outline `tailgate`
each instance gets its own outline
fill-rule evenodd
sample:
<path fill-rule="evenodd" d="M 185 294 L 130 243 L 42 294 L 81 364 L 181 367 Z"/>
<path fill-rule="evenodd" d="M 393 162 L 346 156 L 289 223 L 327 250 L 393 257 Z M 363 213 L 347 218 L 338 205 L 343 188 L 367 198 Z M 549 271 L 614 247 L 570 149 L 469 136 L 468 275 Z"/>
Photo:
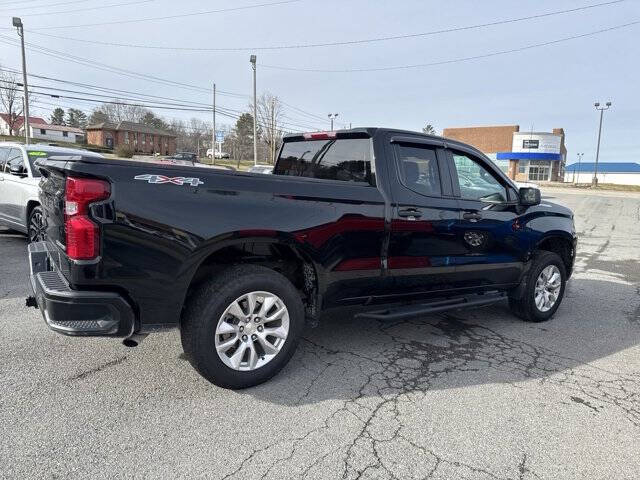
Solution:
<path fill-rule="evenodd" d="M 50 248 L 60 250 L 63 254 L 66 250 L 66 238 L 64 220 L 64 199 L 66 175 L 63 162 L 39 162 L 38 166 L 42 176 L 40 181 L 39 196 L 45 219 L 47 240 Z M 54 255 L 53 258 L 60 268 L 58 255 Z"/>

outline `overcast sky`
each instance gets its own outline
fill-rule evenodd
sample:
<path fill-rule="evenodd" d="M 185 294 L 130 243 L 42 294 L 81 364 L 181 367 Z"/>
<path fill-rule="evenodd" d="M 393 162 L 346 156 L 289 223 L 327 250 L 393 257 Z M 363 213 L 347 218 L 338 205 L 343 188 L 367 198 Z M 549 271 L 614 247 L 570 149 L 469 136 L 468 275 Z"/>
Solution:
<path fill-rule="evenodd" d="M 598 120 L 593 102 L 612 100 L 613 106 L 605 114 L 601 155 L 602 161 L 640 161 L 640 24 L 538 48 L 481 59 L 434 66 L 374 72 L 327 73 L 271 69 L 265 65 L 324 70 L 364 69 L 438 62 L 487 54 L 587 33 L 640 20 L 640 0 L 630 0 L 577 12 L 507 24 L 414 38 L 346 46 L 258 51 L 258 92 L 270 91 L 288 104 L 318 116 L 318 120 L 285 106 L 288 123 L 328 129 L 327 112 L 339 113 L 338 126 L 384 126 L 419 130 L 429 122 L 438 129 L 455 126 L 518 124 L 522 130 L 549 131 L 556 126 L 565 128 L 569 164 L 576 160 L 576 152 L 585 152 L 584 161 L 595 160 Z M 453 1 L 417 0 L 300 0 L 253 8 L 172 19 L 72 28 L 68 26 L 174 15 L 270 3 L 278 0 L 219 0 L 215 1 L 173 0 L 0 0 L 0 41 L 0 65 L 12 68 L 20 68 L 19 48 L 6 43 L 6 36 L 18 38 L 11 26 L 11 16 L 22 16 L 28 42 L 120 68 L 208 88 L 214 80 L 221 91 L 251 95 L 250 51 L 169 51 L 98 45 L 43 36 L 47 34 L 87 40 L 156 46 L 210 48 L 260 47 L 346 41 L 425 32 L 486 23 L 601 3 L 606 0 Z M 28 69 L 33 73 L 126 90 L 198 102 L 210 102 L 210 94 L 126 77 L 28 51 Z M 80 106 L 90 112 L 91 104 L 40 97 L 41 104 L 33 113 L 48 117 L 51 108 L 42 102 Z M 238 110 L 246 109 L 248 97 L 219 96 L 218 104 Z M 209 121 L 209 114 L 157 110 L 162 116 L 186 119 L 194 115 Z"/>

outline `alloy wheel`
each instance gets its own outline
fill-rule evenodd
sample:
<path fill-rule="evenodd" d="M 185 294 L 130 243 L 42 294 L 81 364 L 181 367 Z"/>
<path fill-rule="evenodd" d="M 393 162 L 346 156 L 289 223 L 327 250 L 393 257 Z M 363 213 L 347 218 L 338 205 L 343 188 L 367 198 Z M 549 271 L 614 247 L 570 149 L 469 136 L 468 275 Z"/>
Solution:
<path fill-rule="evenodd" d="M 289 332 L 289 315 L 286 305 L 278 296 L 270 292 L 254 291 L 239 297 L 228 306 L 221 316 L 216 326 L 215 339 L 215 347 L 218 355 L 225 365 L 234 370 L 245 371 L 252 371 L 262 367 L 274 359 L 283 347 Z"/>
<path fill-rule="evenodd" d="M 35 211 L 30 217 L 28 232 L 29 239 L 30 243 L 44 240 L 46 235 L 46 228 L 43 215 L 40 211 Z"/>
<path fill-rule="evenodd" d="M 561 275 L 560 271 L 556 265 L 549 265 L 543 269 L 536 280 L 535 289 L 535 303 L 537 308 L 542 312 L 547 312 L 554 306 L 558 299 L 562 283 Z"/>

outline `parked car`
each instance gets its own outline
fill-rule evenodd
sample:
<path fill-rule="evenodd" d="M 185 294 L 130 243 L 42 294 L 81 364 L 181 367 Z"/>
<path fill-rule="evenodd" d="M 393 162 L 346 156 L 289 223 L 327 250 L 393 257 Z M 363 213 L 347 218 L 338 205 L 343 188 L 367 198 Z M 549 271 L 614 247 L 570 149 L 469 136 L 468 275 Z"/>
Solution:
<path fill-rule="evenodd" d="M 540 187 L 538 184 L 530 182 L 526 182 L 514 181 L 515 184 L 520 188 L 533 188 L 540 189 Z"/>
<path fill-rule="evenodd" d="M 251 173 L 272 174 L 273 172 L 274 167 L 271 165 L 255 165 L 251 167 L 247 170 Z"/>
<path fill-rule="evenodd" d="M 204 377 L 223 388 L 246 388 L 264 382 L 281 370 L 294 353 L 306 323 L 315 324 L 323 311 L 334 307 L 357 306 L 357 316 L 384 321 L 507 300 L 514 314 L 527 321 L 538 322 L 550 319 L 559 307 L 574 264 L 577 239 L 571 210 L 547 201 L 541 203 L 539 189 L 519 188 L 479 150 L 456 141 L 400 130 L 372 128 L 286 136 L 272 175 L 86 157 L 50 158 L 37 162 L 42 173 L 40 196 L 47 224 L 47 240 L 28 246 L 34 295 L 27 303 L 38 304 L 50 329 L 68 335 L 124 337 L 125 345 L 136 346 L 146 334 L 178 326 L 187 358 Z M 467 179 L 483 187 L 464 189 L 460 181 L 464 165 Z"/>
<path fill-rule="evenodd" d="M 166 157 L 169 160 L 175 160 L 194 163 L 198 162 L 198 156 L 196 153 L 186 152 L 178 152 L 173 155 Z"/>
<path fill-rule="evenodd" d="M 0 224 L 21 232 L 27 234 L 30 242 L 44 239 L 45 228 L 42 209 L 38 195 L 38 185 L 40 174 L 34 166 L 35 160 L 61 155 L 74 156 L 82 155 L 89 157 L 96 156 L 102 158 L 102 156 L 83 150 L 73 149 L 42 144 L 34 144 L 27 146 L 18 143 L 6 142 L 0 142 Z"/>
<path fill-rule="evenodd" d="M 218 159 L 226 159 L 230 158 L 230 154 L 225 152 L 220 152 L 216 151 L 215 154 L 215 158 Z M 207 158 L 211 159 L 212 157 L 212 149 L 208 149 L 206 154 Z"/>

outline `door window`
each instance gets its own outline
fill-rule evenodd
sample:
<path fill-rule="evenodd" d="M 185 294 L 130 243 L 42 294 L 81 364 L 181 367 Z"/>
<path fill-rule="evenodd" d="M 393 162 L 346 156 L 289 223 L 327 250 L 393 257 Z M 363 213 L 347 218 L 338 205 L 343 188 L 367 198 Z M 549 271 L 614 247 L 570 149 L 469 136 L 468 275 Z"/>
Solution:
<path fill-rule="evenodd" d="M 406 145 L 396 145 L 399 171 L 401 181 L 406 187 L 417 193 L 428 196 L 441 196 L 441 187 L 437 161 L 436 150 L 427 146 L 421 147 Z"/>
<path fill-rule="evenodd" d="M 505 187 L 496 179 L 492 173 L 476 160 L 465 154 L 456 152 L 452 152 L 453 160 L 456 168 L 461 195 L 462 199 L 477 200 L 506 201 L 507 195 Z"/>
<path fill-rule="evenodd" d="M 1 174 L 4 170 L 5 165 L 7 160 L 8 160 L 9 152 L 10 150 L 7 148 L 0 148 L 0 172 Z"/>

